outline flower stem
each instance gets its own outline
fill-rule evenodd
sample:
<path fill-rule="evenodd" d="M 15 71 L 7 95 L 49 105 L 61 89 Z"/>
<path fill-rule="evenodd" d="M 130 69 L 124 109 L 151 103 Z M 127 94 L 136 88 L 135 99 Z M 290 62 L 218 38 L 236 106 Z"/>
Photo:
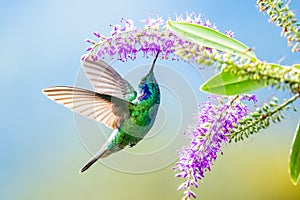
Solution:
<path fill-rule="evenodd" d="M 292 97 L 288 100 L 283 103 L 276 108 L 270 112 L 265 113 L 261 115 L 258 119 L 254 120 L 246 126 L 245 126 L 237 131 L 236 131 L 231 134 L 227 136 L 229 136 L 229 140 L 231 140 L 236 137 L 240 134 L 249 129 L 252 127 L 256 126 L 258 123 L 264 120 L 269 117 L 270 117 L 284 109 L 287 106 L 292 103 L 298 98 L 300 97 L 300 93 L 298 93 Z"/>

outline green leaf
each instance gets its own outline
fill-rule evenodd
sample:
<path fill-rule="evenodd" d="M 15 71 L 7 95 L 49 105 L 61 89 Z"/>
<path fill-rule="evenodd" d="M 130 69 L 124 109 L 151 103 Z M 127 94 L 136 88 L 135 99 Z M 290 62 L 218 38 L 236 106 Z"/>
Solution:
<path fill-rule="evenodd" d="M 204 83 L 200 88 L 202 91 L 215 94 L 222 95 L 236 95 L 245 93 L 258 89 L 268 86 L 269 82 L 265 79 L 253 80 L 246 76 L 241 76 L 231 73 L 223 71 L 222 71 L 211 78 Z M 272 63 L 267 63 L 267 66 L 271 69 L 272 69 L 274 73 L 277 73 L 278 71 L 283 69 L 284 67 L 278 64 Z"/>
<path fill-rule="evenodd" d="M 300 70 L 300 64 L 295 64 L 294 63 L 293 68 Z"/>
<path fill-rule="evenodd" d="M 224 71 L 217 74 L 210 79 L 201 86 L 200 89 L 201 90 L 205 92 L 221 95 L 236 95 L 246 93 L 250 91 L 258 89 L 266 86 L 266 84 L 264 81 L 256 80 L 250 80 L 246 77 L 241 77 L 237 75 L 227 72 L 224 72 Z"/>
<path fill-rule="evenodd" d="M 185 39 L 191 42 L 193 42 L 201 46 L 203 46 L 229 53 L 235 55 L 248 59 L 252 59 L 257 60 L 255 53 L 249 47 L 235 39 L 232 38 L 224 34 L 205 26 L 197 25 L 184 22 L 175 22 L 169 20 L 168 25 L 171 31 Z"/>
<path fill-rule="evenodd" d="M 283 66 L 276 63 L 267 63 L 268 67 L 269 66 L 274 70 L 280 70 L 285 68 Z"/>
<path fill-rule="evenodd" d="M 297 129 L 295 133 L 293 141 L 292 146 L 290 153 L 289 167 L 290 177 L 291 175 L 291 180 L 294 185 L 297 185 L 300 173 L 300 121 L 299 121 Z"/>

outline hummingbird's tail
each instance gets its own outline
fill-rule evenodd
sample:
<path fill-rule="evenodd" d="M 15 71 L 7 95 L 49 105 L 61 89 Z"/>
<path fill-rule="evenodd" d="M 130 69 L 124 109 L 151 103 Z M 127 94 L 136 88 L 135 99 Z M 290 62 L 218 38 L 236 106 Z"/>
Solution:
<path fill-rule="evenodd" d="M 108 149 L 104 150 L 101 147 L 101 150 L 95 155 L 80 169 L 80 173 L 82 173 L 91 167 L 96 161 L 102 157 L 106 157 L 108 155 L 104 156 L 104 155 L 108 153 L 109 150 Z"/>
<path fill-rule="evenodd" d="M 118 130 L 116 129 L 111 135 L 106 142 L 102 147 L 87 163 L 80 169 L 80 173 L 82 173 L 91 167 L 95 162 L 101 158 L 103 158 L 109 156 L 109 155 L 121 150 L 123 148 L 117 147 L 119 146 L 113 145 L 113 146 L 109 148 L 109 144 L 110 145 L 112 140 L 115 136 L 117 134 Z"/>
<path fill-rule="evenodd" d="M 94 158 L 94 157 L 89 161 L 80 169 L 80 173 L 82 173 L 92 166 L 100 157 L 98 158 Z"/>
<path fill-rule="evenodd" d="M 117 146 L 115 146 L 109 149 L 102 150 L 102 149 L 95 155 L 80 169 L 80 173 L 82 173 L 91 167 L 95 162 L 101 158 L 103 158 L 109 156 L 109 155 L 118 151 L 122 149 L 121 148 Z"/>

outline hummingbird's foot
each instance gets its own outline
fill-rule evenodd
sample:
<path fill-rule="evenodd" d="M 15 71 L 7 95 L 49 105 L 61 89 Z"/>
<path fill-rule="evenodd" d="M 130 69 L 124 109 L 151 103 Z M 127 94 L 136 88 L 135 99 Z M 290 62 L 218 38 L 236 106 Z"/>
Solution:
<path fill-rule="evenodd" d="M 137 144 L 135 143 L 129 143 L 129 147 L 131 148 Z"/>

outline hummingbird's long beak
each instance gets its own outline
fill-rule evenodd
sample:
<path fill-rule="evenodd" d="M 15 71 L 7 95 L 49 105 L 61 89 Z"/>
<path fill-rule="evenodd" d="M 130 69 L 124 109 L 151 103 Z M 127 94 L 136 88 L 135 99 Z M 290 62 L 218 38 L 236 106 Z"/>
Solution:
<path fill-rule="evenodd" d="M 155 64 L 156 61 L 160 52 L 161 51 L 158 51 L 155 58 L 153 62 L 150 70 L 149 73 L 153 73 L 154 68 Z"/>

